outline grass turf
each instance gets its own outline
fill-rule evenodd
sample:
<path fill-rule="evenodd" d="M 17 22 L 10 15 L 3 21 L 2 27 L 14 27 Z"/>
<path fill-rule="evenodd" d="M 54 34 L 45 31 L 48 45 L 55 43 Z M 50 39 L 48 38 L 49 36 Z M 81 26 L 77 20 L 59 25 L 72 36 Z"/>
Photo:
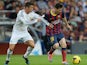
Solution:
<path fill-rule="evenodd" d="M 62 59 L 61 61 L 61 55 L 55 55 L 53 58 L 53 62 L 50 63 L 47 59 L 47 55 L 43 55 L 41 56 L 29 56 L 30 64 L 31 65 L 62 65 L 61 63 Z M 10 65 L 26 65 L 23 58 L 22 59 L 22 55 L 13 55 L 11 56 L 11 60 L 9 64 Z M 81 58 L 81 63 L 77 65 L 87 65 L 87 55 L 79 55 Z M 0 65 L 4 65 L 4 60 L 5 62 L 6 55 L 0 55 Z M 67 58 L 70 65 L 74 65 L 72 62 L 72 57 L 75 55 L 68 55 Z"/>

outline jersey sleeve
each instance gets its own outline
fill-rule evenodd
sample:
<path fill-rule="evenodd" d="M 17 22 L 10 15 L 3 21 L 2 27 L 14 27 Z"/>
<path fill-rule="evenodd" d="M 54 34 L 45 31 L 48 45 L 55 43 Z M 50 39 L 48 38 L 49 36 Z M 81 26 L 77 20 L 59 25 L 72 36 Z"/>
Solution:
<path fill-rule="evenodd" d="M 42 21 L 43 22 L 47 25 L 49 26 L 50 23 L 45 19 L 44 20 L 44 15 L 42 16 L 38 15 L 40 14 L 34 13 L 34 17 L 36 18 L 40 18 Z"/>

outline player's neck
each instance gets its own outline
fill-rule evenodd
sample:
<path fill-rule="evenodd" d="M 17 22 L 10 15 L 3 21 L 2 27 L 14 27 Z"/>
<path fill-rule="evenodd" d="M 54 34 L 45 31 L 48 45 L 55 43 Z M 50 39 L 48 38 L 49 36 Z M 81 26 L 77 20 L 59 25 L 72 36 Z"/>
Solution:
<path fill-rule="evenodd" d="M 51 15 L 56 16 L 57 15 L 53 9 L 50 10 Z"/>
<path fill-rule="evenodd" d="M 25 9 L 24 10 L 26 14 L 27 14 L 31 13 Z"/>

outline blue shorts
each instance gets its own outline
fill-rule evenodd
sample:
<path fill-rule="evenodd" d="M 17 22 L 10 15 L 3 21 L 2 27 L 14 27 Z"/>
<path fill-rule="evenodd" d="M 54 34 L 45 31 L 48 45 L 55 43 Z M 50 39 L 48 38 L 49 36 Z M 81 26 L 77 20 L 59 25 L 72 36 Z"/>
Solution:
<path fill-rule="evenodd" d="M 62 33 L 58 34 L 56 34 L 52 36 L 47 36 L 48 43 L 51 43 L 52 45 L 59 42 L 63 37 L 64 39 L 64 34 Z"/>

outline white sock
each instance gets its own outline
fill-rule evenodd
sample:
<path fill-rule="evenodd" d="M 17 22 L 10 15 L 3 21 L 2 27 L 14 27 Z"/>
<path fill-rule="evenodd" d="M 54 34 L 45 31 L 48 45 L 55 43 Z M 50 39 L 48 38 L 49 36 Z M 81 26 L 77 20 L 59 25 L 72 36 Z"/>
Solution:
<path fill-rule="evenodd" d="M 24 55 L 25 58 L 28 58 L 28 56 L 31 52 L 33 49 L 34 48 L 28 47 Z"/>
<path fill-rule="evenodd" d="M 10 60 L 10 56 L 12 55 L 13 51 L 9 49 L 7 51 L 7 55 L 6 60 Z"/>

